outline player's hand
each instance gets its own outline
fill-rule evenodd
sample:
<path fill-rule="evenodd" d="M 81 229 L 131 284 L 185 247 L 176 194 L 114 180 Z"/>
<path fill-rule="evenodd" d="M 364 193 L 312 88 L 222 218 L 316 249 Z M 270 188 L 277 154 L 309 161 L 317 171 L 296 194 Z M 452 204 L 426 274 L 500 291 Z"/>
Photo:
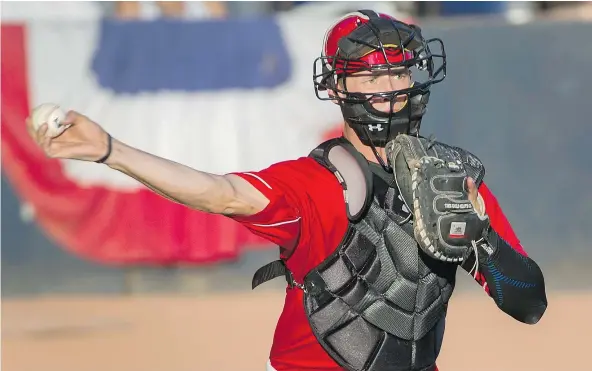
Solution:
<path fill-rule="evenodd" d="M 73 111 L 69 111 L 66 116 L 63 124 L 70 125 L 63 133 L 54 138 L 46 137 L 45 134 L 48 128 L 47 124 L 42 124 L 36 132 L 31 119 L 27 117 L 27 128 L 29 133 L 33 139 L 45 153 L 47 157 L 56 158 L 73 159 L 87 161 L 95 161 L 100 159 L 107 153 L 109 137 L 106 131 L 102 129 L 99 125 L 80 113 Z"/>
<path fill-rule="evenodd" d="M 484 216 L 484 211 L 482 205 L 479 203 L 478 198 L 478 190 L 476 185 L 474 181 L 471 177 L 467 177 L 466 180 L 469 196 L 468 194 L 469 199 L 473 206 L 475 210 L 480 216 Z"/>

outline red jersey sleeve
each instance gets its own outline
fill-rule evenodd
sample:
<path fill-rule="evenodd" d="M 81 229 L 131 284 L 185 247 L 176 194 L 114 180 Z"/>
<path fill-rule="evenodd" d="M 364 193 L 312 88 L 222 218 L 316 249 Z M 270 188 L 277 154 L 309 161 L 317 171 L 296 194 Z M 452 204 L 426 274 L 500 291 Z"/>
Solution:
<path fill-rule="evenodd" d="M 231 218 L 242 224 L 255 234 L 285 249 L 293 249 L 297 244 L 300 233 L 302 213 L 301 208 L 303 195 L 294 182 L 294 173 L 297 169 L 297 160 L 275 164 L 266 169 L 256 172 L 245 172 L 233 173 L 248 182 L 261 192 L 270 201 L 265 209 L 256 214 L 249 216 L 234 216 Z"/>
<path fill-rule="evenodd" d="M 521 254 L 527 257 L 527 255 L 513 229 L 502 210 L 496 198 L 484 182 L 480 186 L 478 190 L 484 204 L 491 226 L 497 233 L 503 239 L 513 248 Z M 481 272 L 477 272 L 474 278 L 484 289 L 489 296 L 490 294 L 489 289 L 487 286 L 485 277 Z"/>
<path fill-rule="evenodd" d="M 486 212 L 489 217 L 491 226 L 503 240 L 504 240 L 513 248 L 525 256 L 527 255 L 513 229 L 503 212 L 497 200 L 485 183 L 482 183 L 479 188 L 479 193 L 483 199 Z"/>

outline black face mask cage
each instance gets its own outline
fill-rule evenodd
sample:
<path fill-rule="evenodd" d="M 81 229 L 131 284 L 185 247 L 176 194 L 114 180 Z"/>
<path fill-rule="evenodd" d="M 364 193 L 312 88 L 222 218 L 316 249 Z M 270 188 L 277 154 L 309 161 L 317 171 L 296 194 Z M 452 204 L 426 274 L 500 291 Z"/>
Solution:
<path fill-rule="evenodd" d="M 334 56 L 323 56 L 316 58 L 313 64 L 313 82 L 316 96 L 320 100 L 331 100 L 340 103 L 363 103 L 379 97 L 393 101 L 398 96 L 406 95 L 410 97 L 416 94 L 420 94 L 431 86 L 444 80 L 446 76 L 446 55 L 442 40 L 438 38 L 426 40 L 422 38 L 419 28 L 414 26 L 408 26 L 403 23 L 392 20 L 380 19 L 380 23 L 371 19 L 365 25 L 355 30 L 349 35 L 340 40 L 338 53 Z M 354 73 L 366 71 L 371 72 L 414 67 L 421 72 L 427 73 L 427 78 L 423 81 L 415 81 L 410 88 L 393 91 L 376 92 L 371 94 L 353 92 L 349 92 L 345 83 L 345 77 Z M 371 64 L 359 58 L 378 50 L 386 63 L 380 64 Z M 389 62 L 389 53 L 392 57 L 393 52 L 402 57 L 401 61 L 394 63 Z M 395 40 L 402 40 L 396 47 L 382 39 L 393 39 L 393 35 Z M 338 82 L 341 78 L 344 83 L 340 89 Z M 325 95 L 321 91 L 329 91 L 333 93 Z M 406 57 L 411 50 L 412 58 Z M 436 49 L 437 53 L 432 52 L 432 48 Z M 403 35 L 402 31 L 406 32 L 408 36 Z M 359 36 L 366 37 L 361 40 Z M 411 46 L 416 47 L 410 50 Z"/>
<path fill-rule="evenodd" d="M 316 96 L 320 100 L 334 101 L 340 105 L 344 119 L 356 133 L 363 144 L 371 147 L 378 162 L 386 172 L 393 170 L 379 155 L 376 147 L 383 147 L 399 133 L 418 135 L 421 122 L 429 98 L 431 85 L 441 82 L 446 78 L 446 56 L 442 40 L 438 38 L 426 40 L 422 37 L 419 27 L 380 17 L 371 11 L 359 11 L 367 16 L 369 20 L 338 41 L 336 55 L 323 55 L 315 59 L 313 66 L 313 82 Z M 420 79 L 416 78 L 415 71 L 409 88 L 397 90 L 370 93 L 352 92 L 347 89 L 346 78 L 356 72 L 369 71 L 382 71 L 401 68 L 416 68 Z M 375 109 L 370 101 L 378 97 L 390 102 L 390 110 L 386 112 Z M 375 65 L 361 59 L 365 56 L 377 51 L 381 53 L 383 63 Z M 396 97 L 404 95 L 407 99 L 405 105 L 400 110 L 394 111 Z M 399 59 L 394 63 L 389 61 L 389 56 Z M 321 92 L 325 91 L 329 94 L 325 96 Z"/>

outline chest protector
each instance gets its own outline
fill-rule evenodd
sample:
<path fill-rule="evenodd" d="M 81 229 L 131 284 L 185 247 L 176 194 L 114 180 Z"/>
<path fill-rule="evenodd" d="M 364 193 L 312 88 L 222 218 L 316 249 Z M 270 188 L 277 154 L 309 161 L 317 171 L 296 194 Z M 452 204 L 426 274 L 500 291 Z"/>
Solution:
<path fill-rule="evenodd" d="M 321 346 L 344 369 L 352 371 L 433 371 L 443 338 L 447 305 L 454 288 L 457 265 L 434 260 L 425 255 L 418 246 L 413 236 L 411 215 L 406 216 L 392 208 L 399 193 L 395 187 L 389 187 L 384 202 L 377 199 L 373 187 L 373 176 L 367 161 L 343 138 L 328 140 L 311 152 L 310 156 L 335 175 L 343 187 L 349 224 L 345 236 L 332 254 L 306 275 L 302 283 L 295 282 L 283 261 L 279 260 L 260 268 L 253 278 L 253 288 L 272 278 L 285 275 L 289 285 L 303 290 L 305 311 L 313 332 Z M 437 151 L 440 156 L 445 152 L 463 159 L 462 150 L 437 143 L 429 151 Z"/>

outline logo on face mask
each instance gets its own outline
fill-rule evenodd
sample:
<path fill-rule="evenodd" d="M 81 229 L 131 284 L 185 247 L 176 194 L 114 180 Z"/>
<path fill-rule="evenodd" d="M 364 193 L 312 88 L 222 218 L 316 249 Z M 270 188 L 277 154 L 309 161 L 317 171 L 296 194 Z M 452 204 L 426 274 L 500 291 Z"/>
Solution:
<path fill-rule="evenodd" d="M 372 132 L 376 130 L 376 131 L 380 131 L 379 132 L 384 130 L 384 126 L 383 128 L 382 124 L 378 124 L 374 125 L 368 125 L 368 129 Z"/>

